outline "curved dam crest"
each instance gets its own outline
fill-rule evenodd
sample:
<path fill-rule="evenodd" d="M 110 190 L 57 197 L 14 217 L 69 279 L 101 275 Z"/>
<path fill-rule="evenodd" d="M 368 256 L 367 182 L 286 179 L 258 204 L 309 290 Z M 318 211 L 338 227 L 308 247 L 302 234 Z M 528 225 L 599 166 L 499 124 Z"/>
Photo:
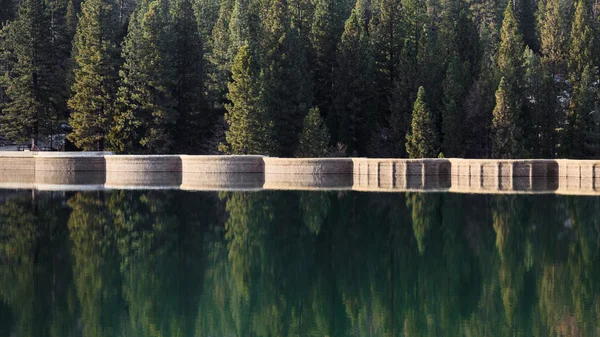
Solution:
<path fill-rule="evenodd" d="M 254 155 L 240 156 L 148 155 L 115 155 L 109 152 L 0 152 L 0 188 L 54 190 L 107 189 L 170 189 L 195 190 L 260 190 L 264 189 L 303 190 L 350 190 L 370 192 L 404 192 L 409 191 L 475 193 L 549 193 L 583 195 L 600 195 L 600 160 L 534 159 L 497 160 L 487 159 L 406 159 L 346 158 L 277 158 Z"/>

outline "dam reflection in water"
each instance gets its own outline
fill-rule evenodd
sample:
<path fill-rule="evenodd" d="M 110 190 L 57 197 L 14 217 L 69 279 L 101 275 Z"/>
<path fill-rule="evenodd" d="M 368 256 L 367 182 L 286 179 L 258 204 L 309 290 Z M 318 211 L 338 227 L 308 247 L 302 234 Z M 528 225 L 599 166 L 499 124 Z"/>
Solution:
<path fill-rule="evenodd" d="M 547 195 L 478 195 L 447 193 L 368 193 L 352 191 L 271 191 L 189 192 L 177 190 L 134 190 L 35 192 L 24 190 L 0 190 L 0 336 L 445 336 L 599 336 L 600 297 L 600 197 Z"/>

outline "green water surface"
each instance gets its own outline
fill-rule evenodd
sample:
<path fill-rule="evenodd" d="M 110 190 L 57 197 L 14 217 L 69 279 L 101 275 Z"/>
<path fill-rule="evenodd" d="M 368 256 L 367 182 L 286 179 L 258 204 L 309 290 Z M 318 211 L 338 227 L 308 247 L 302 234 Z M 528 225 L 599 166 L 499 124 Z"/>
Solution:
<path fill-rule="evenodd" d="M 299 192 L 280 191 L 242 192 L 124 191 L 90 192 L 41 192 L 0 190 L 0 336 L 145 336 L 221 336 L 226 337 L 341 336 L 600 336 L 600 198 L 550 195 L 480 195 L 417 193 Z"/>

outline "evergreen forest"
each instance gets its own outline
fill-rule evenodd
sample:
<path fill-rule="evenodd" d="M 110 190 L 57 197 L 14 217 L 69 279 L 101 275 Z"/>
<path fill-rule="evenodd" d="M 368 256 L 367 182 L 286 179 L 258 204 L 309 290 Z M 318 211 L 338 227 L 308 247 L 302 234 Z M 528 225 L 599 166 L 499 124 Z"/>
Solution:
<path fill-rule="evenodd" d="M 0 0 L 0 136 L 17 141 L 42 141 L 64 132 L 71 149 L 137 154 L 260 154 L 285 157 L 365 156 L 374 157 L 561 158 L 600 158 L 600 0 L 157 0 L 155 0 Z"/>

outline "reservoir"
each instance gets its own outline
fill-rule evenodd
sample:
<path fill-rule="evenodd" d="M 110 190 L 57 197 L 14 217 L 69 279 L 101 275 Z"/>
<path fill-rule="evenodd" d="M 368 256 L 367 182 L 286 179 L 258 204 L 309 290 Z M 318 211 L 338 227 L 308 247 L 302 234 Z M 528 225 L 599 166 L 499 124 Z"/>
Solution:
<path fill-rule="evenodd" d="M 348 190 L 271 190 L 185 191 L 177 189 L 71 190 L 0 190 L 0 336 L 340 336 L 600 336 L 600 197 L 561 195 L 551 193 L 509 194 L 414 192 L 377 193 Z"/>

